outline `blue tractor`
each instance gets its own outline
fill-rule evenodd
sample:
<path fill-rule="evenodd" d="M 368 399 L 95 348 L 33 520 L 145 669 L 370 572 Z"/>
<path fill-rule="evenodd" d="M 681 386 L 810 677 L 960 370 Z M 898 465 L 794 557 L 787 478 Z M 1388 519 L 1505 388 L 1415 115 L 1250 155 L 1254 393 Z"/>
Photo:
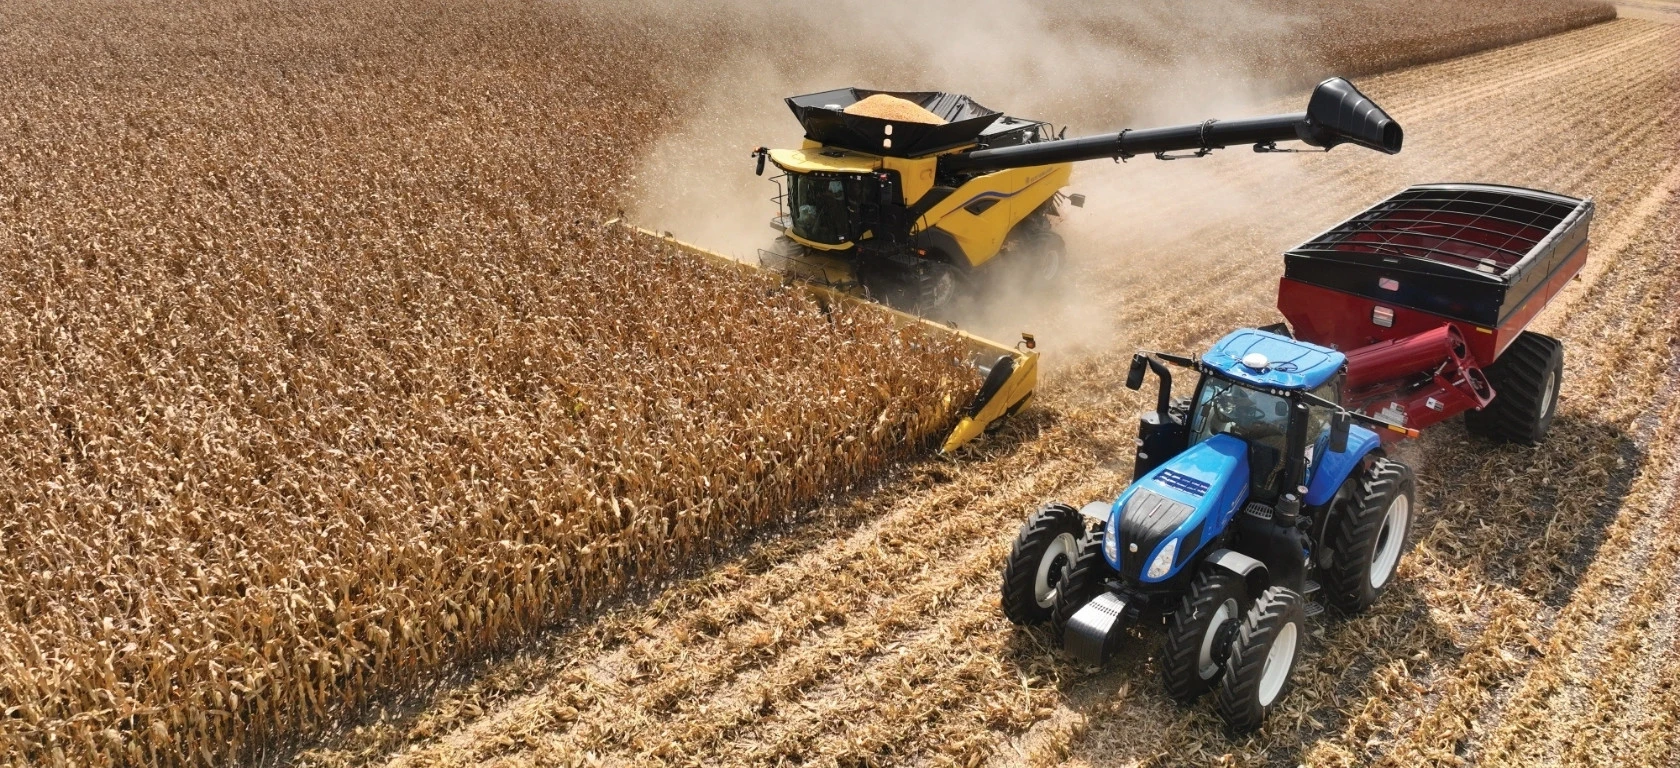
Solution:
<path fill-rule="evenodd" d="M 1327 604 L 1349 614 L 1365 610 L 1389 587 L 1405 549 L 1412 520 L 1414 481 L 1409 467 L 1386 456 L 1379 431 L 1415 436 L 1417 431 L 1341 407 L 1348 358 L 1340 351 L 1292 338 L 1279 326 L 1266 330 L 1244 329 L 1229 334 L 1198 360 L 1158 353 L 1134 355 L 1126 385 L 1136 391 L 1151 370 L 1160 383 L 1157 408 L 1142 415 L 1133 483 L 1115 499 L 1076 507 L 1052 502 L 1033 514 L 1022 526 L 1003 574 L 1002 605 L 1009 620 L 1021 625 L 1050 622 L 1071 656 L 1097 665 L 1107 661 L 1127 625 L 1156 619 L 1167 627 L 1160 663 L 1167 693 L 1186 704 L 1216 689 L 1218 711 L 1234 732 L 1253 731 L 1284 695 L 1305 637 L 1304 620 Z M 1167 362 L 1200 374 L 1192 398 L 1174 401 Z"/>

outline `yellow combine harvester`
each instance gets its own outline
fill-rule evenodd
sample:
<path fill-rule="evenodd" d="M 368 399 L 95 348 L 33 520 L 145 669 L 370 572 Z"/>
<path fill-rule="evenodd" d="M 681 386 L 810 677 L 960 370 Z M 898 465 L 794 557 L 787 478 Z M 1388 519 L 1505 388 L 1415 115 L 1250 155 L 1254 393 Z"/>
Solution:
<path fill-rule="evenodd" d="M 982 383 L 965 417 L 943 446 L 949 452 L 1026 406 L 1036 386 L 1037 358 L 1030 335 L 1013 349 L 918 316 L 942 314 L 969 283 L 995 270 L 994 264 L 1014 262 L 1024 278 L 1047 283 L 1061 271 L 1065 248 L 1051 227 L 1064 203 L 1082 207 L 1083 196 L 1062 194 L 1075 161 L 1152 154 L 1161 159 L 1204 156 L 1215 149 L 1248 144 L 1257 152 L 1280 152 L 1277 142 L 1298 141 L 1327 150 L 1345 142 L 1392 154 L 1401 149 L 1401 127 L 1345 79 L 1333 78 L 1316 86 L 1303 113 L 1112 133 L 1076 139 L 1061 138 L 1047 122 L 1006 116 L 962 95 L 939 92 L 888 92 L 848 88 L 789 98 L 787 102 L 806 132 L 800 149 L 759 148 L 752 153 L 761 176 L 769 163 L 779 169 L 779 211 L 771 226 L 780 233 L 771 249 L 759 251 L 759 264 L 805 284 L 820 303 L 882 301 L 900 322 L 957 335 L 970 347 Z M 666 237 L 675 245 L 699 255 L 738 264 L 728 257 Z"/>

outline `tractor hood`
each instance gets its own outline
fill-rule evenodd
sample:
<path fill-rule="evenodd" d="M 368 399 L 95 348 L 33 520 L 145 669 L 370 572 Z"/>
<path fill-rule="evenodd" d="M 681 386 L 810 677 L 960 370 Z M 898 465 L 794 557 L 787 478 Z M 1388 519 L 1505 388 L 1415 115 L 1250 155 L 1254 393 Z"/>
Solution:
<path fill-rule="evenodd" d="M 1247 443 L 1227 434 L 1218 434 L 1186 450 L 1138 480 L 1116 499 L 1105 535 L 1104 552 L 1111 565 L 1126 579 L 1135 583 L 1159 583 L 1173 578 L 1203 543 L 1225 528 L 1247 494 L 1249 475 Z M 1157 565 L 1157 560 L 1164 557 L 1165 567 Z M 1151 564 L 1157 566 L 1151 576 Z"/>

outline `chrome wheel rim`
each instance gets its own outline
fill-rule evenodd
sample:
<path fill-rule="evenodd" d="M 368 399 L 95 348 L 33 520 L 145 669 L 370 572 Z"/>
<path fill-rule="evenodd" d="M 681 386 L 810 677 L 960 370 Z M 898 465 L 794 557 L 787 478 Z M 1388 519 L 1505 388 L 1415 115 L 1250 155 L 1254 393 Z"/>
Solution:
<path fill-rule="evenodd" d="M 1403 548 L 1405 533 L 1409 519 L 1409 502 L 1405 494 L 1399 494 L 1391 503 L 1387 511 L 1374 548 L 1371 568 L 1369 574 L 1369 584 L 1374 589 L 1380 589 L 1392 578 Z"/>
<path fill-rule="evenodd" d="M 1047 609 L 1053 606 L 1056 600 L 1064 570 L 1071 562 L 1078 543 L 1072 533 L 1062 533 L 1052 540 L 1040 559 L 1035 580 L 1035 603 L 1041 608 Z"/>

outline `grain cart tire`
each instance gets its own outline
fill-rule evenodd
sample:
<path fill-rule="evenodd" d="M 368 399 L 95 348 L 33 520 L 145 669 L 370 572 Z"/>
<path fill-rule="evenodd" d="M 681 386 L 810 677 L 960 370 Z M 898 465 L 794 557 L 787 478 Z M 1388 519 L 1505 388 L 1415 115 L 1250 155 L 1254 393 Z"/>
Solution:
<path fill-rule="evenodd" d="M 1351 615 L 1366 611 L 1392 583 L 1400 561 L 1406 550 L 1415 513 L 1415 485 L 1412 472 L 1406 464 L 1384 458 L 1376 458 L 1368 463 L 1362 473 L 1351 479 L 1352 491 L 1342 503 L 1339 513 L 1332 518 L 1328 538 L 1333 554 L 1330 567 L 1325 570 L 1327 600 L 1342 613 Z"/>
<path fill-rule="evenodd" d="M 1216 709 L 1231 731 L 1241 734 L 1258 730 L 1268 713 L 1288 692 L 1292 673 L 1306 639 L 1304 600 L 1299 594 L 1282 587 L 1271 587 L 1264 591 L 1249 610 L 1232 645 L 1216 700 Z"/>
<path fill-rule="evenodd" d="M 1034 513 L 1020 528 L 1004 571 L 1002 585 L 1002 607 L 1007 618 L 1016 625 L 1042 624 L 1051 618 L 1059 586 L 1078 554 L 1079 544 L 1085 535 L 1083 519 L 1072 506 L 1052 502 Z"/>
<path fill-rule="evenodd" d="M 1099 525 L 1094 530 L 1087 532 L 1079 544 L 1076 555 L 1061 579 L 1052 608 L 1051 623 L 1054 636 L 1059 640 L 1070 618 L 1097 594 L 1111 570 L 1102 552 L 1103 527 Z"/>
<path fill-rule="evenodd" d="M 1525 332 L 1518 336 L 1498 359 L 1483 369 L 1496 394 L 1486 408 L 1465 412 L 1465 422 L 1468 432 L 1493 440 L 1529 445 L 1535 444 L 1544 438 L 1555 416 L 1564 370 L 1564 356 L 1562 342 L 1539 333 Z"/>
<path fill-rule="evenodd" d="M 1231 645 L 1244 619 L 1242 608 L 1248 601 L 1246 577 L 1222 568 L 1203 565 L 1178 608 L 1167 618 L 1167 631 L 1162 654 L 1162 671 L 1164 687 L 1169 695 L 1180 704 L 1189 705 L 1220 682 Z"/>

